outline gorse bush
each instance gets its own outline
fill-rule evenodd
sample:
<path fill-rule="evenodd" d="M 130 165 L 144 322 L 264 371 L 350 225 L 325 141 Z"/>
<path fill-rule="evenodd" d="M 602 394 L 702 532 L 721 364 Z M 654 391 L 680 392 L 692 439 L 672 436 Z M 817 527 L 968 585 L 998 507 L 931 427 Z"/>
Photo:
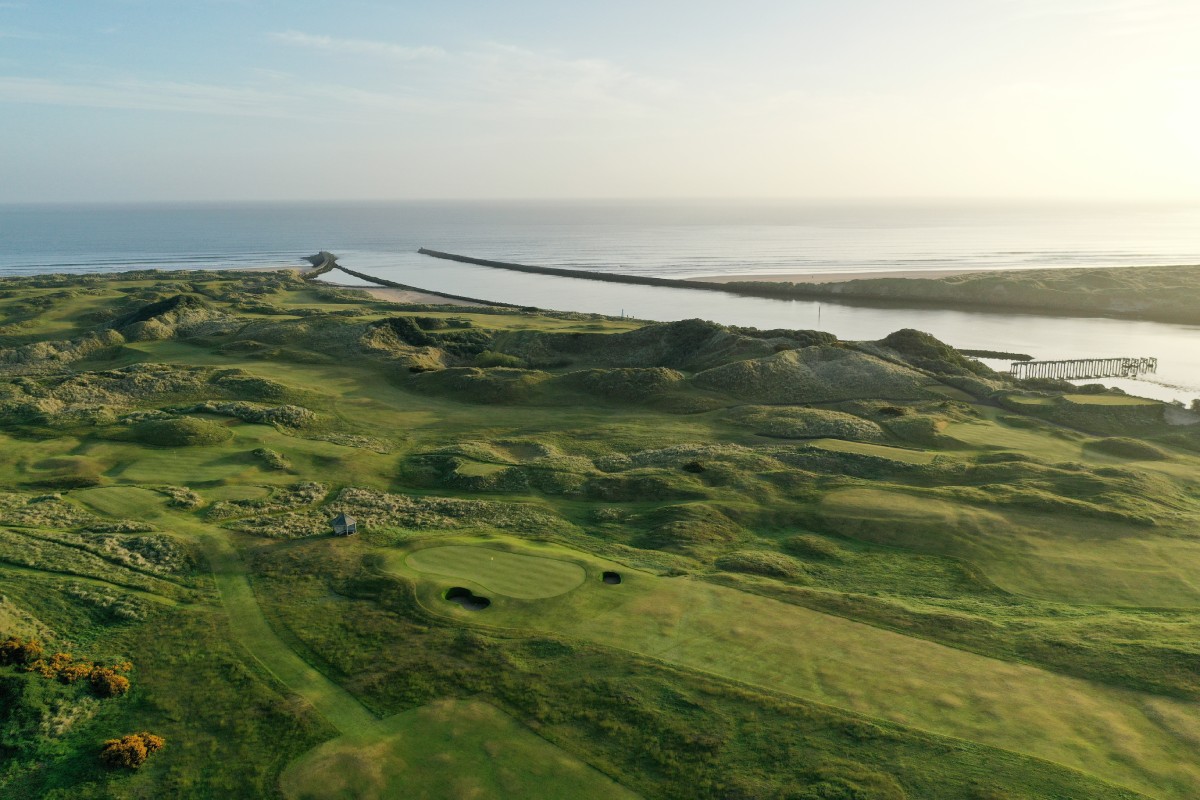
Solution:
<path fill-rule="evenodd" d="M 0 665 L 4 666 L 13 665 L 26 665 L 37 661 L 42 658 L 43 648 L 40 642 L 34 639 L 25 640 L 11 636 L 0 643 Z"/>
<path fill-rule="evenodd" d="M 141 732 L 127 735 L 119 739 L 111 739 L 106 741 L 101 752 L 101 759 L 108 766 L 118 768 L 139 769 L 150 755 L 164 747 L 165 741 L 162 737 L 146 732 Z"/>
<path fill-rule="evenodd" d="M 104 698 L 120 696 L 128 692 L 130 685 L 128 678 L 118 674 L 114 669 L 103 667 L 94 667 L 89 674 L 89 680 L 93 691 L 99 696 Z"/>
<path fill-rule="evenodd" d="M 0 644 L 0 665 L 17 666 L 28 672 L 69 685 L 85 679 L 97 696 L 104 698 L 120 696 L 129 691 L 131 685 L 129 679 L 123 675 L 132 669 L 131 662 L 122 662 L 108 667 L 92 661 L 76 660 L 70 653 L 56 652 L 48 658 L 44 657 L 44 649 L 38 640 L 23 640 L 17 637 L 9 637 Z"/>

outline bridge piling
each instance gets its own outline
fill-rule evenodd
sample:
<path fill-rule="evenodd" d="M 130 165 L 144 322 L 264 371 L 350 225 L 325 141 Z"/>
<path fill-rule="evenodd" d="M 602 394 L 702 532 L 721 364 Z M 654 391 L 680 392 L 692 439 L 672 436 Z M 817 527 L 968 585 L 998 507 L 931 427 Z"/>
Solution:
<path fill-rule="evenodd" d="M 1052 378 L 1069 380 L 1080 379 L 1118 377 L 1136 378 L 1142 375 L 1156 372 L 1158 363 L 1155 357 L 1116 357 L 1098 359 L 1094 358 L 1065 360 L 1012 362 L 1010 370 L 1012 375 L 1017 378 Z"/>

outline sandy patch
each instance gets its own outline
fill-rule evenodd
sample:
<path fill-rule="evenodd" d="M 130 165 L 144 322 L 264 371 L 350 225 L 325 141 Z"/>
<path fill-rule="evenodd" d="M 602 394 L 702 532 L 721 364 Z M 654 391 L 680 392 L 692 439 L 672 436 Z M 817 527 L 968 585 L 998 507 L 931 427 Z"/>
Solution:
<path fill-rule="evenodd" d="M 338 288 L 354 289 L 367 292 L 374 298 L 390 302 L 406 304 L 435 304 L 461 306 L 481 307 L 483 304 L 470 301 L 450 298 L 423 292 L 381 287 L 377 288 L 356 286 L 342 286 Z"/>
<path fill-rule="evenodd" d="M 866 279 L 893 278 L 918 278 L 937 279 L 981 272 L 981 270 L 895 270 L 893 271 L 847 272 L 828 272 L 793 274 L 739 275 L 728 275 L 697 277 L 687 278 L 696 281 L 722 283 L 740 281 L 810 283 L 824 283 Z"/>

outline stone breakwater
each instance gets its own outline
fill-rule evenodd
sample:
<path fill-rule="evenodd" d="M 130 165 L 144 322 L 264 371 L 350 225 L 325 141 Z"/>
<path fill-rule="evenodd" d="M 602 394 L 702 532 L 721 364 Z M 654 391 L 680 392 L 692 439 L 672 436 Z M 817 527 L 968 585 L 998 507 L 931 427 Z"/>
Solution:
<path fill-rule="evenodd" d="M 314 265 L 315 269 L 305 274 L 305 279 L 312 280 L 335 269 L 359 279 L 379 286 L 424 294 L 481 305 L 514 308 L 519 307 L 513 304 L 464 296 L 415 287 L 353 270 L 337 263 L 337 256 L 327 251 L 321 251 L 317 254 L 303 258 Z"/>

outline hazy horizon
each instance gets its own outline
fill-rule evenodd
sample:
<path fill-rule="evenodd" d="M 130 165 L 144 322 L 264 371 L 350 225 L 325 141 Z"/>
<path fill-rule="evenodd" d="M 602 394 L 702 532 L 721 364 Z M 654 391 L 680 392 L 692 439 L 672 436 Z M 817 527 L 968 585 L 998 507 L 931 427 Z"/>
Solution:
<path fill-rule="evenodd" d="M 613 2 L 602 7 L 565 7 L 542 0 L 396 7 L 364 0 L 329 6 L 308 1 L 277 8 L 252 3 L 188 0 L 168 4 L 67 0 L 52 3 L 0 2 L 0 173 L 0 203 L 511 201 L 1076 202 L 1200 202 L 1200 56 L 1194 46 L 1200 6 L 1180 0 L 926 0 L 901 6 L 878 0 L 762 4 Z"/>

